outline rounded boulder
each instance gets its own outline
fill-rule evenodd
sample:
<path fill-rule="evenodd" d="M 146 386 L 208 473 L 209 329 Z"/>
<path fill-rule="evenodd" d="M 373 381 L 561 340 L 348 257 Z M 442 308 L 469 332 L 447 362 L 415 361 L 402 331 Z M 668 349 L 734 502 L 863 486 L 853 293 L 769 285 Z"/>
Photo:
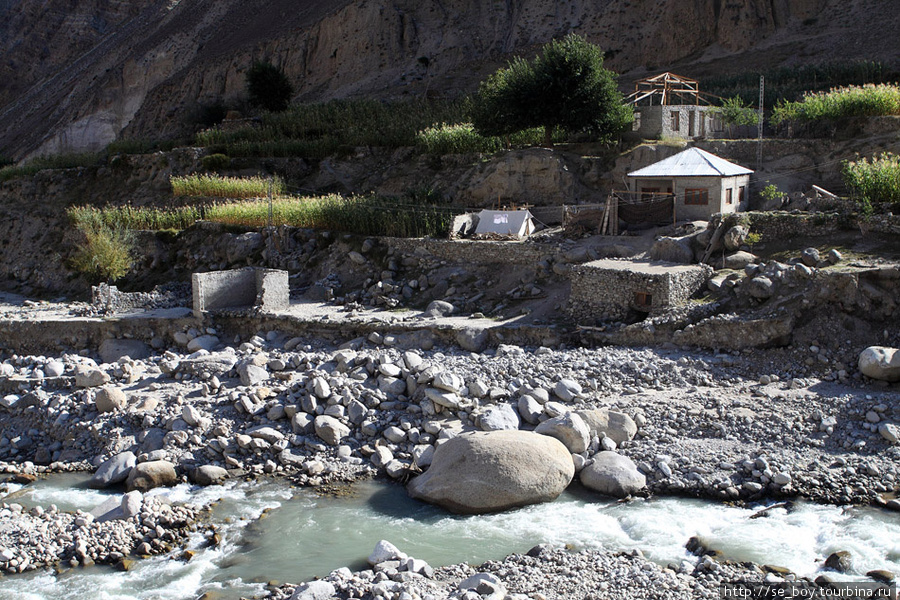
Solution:
<path fill-rule="evenodd" d="M 516 507 L 553 500 L 568 486 L 574 475 L 574 465 L 568 449 L 555 438 L 521 430 L 464 433 L 437 447 L 429 471 L 412 480 L 407 488 L 411 497 L 435 504 L 457 513 L 474 514 L 494 512 Z"/>
<path fill-rule="evenodd" d="M 178 477 L 175 471 L 174 466 L 171 462 L 162 460 L 139 463 L 132 468 L 126 481 L 126 490 L 138 490 L 144 492 L 157 487 L 164 487 L 174 485 L 178 483 Z"/>
<path fill-rule="evenodd" d="M 592 463 L 584 468 L 580 473 L 580 478 L 583 485 L 588 488 L 606 495 L 622 498 L 628 497 L 641 490 L 646 486 L 646 479 L 644 474 L 640 472 L 635 464 L 630 458 L 611 451 L 603 451 L 595 455 Z"/>
<path fill-rule="evenodd" d="M 900 350 L 894 348 L 879 346 L 871 346 L 862 351 L 858 360 L 858 366 L 861 373 L 871 378 L 891 382 L 895 382 L 900 381 Z"/>

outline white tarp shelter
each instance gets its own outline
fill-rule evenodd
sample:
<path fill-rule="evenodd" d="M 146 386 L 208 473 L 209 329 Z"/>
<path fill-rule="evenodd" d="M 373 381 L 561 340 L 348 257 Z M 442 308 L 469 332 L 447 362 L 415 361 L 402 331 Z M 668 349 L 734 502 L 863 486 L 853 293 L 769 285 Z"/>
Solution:
<path fill-rule="evenodd" d="M 527 210 L 498 211 L 485 209 L 478 214 L 479 219 L 475 234 L 497 234 L 506 236 L 527 237 L 534 232 L 535 227 L 532 214 Z"/>

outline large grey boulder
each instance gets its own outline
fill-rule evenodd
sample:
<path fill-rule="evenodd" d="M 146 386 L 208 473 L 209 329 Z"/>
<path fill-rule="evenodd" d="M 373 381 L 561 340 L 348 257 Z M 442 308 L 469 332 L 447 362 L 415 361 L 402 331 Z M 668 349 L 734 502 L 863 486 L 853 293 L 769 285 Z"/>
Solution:
<path fill-rule="evenodd" d="M 178 371 L 188 374 L 199 374 L 204 373 L 217 376 L 222 376 L 231 371 L 237 362 L 237 356 L 232 352 L 218 352 L 187 359 L 181 360 L 177 366 Z"/>
<path fill-rule="evenodd" d="M 487 431 L 510 430 L 515 430 L 519 428 L 520 424 L 520 416 L 510 404 L 504 403 L 489 408 L 481 415 L 479 423 L 482 430 Z"/>
<path fill-rule="evenodd" d="M 741 245 L 745 242 L 748 234 L 748 230 L 742 226 L 736 225 L 727 230 L 723 236 L 722 241 L 727 251 L 734 251 L 739 249 Z"/>
<path fill-rule="evenodd" d="M 349 428 L 336 418 L 326 415 L 322 415 L 315 418 L 314 424 L 316 435 L 326 443 L 332 446 L 337 446 L 343 438 L 349 436 L 350 432 Z"/>
<path fill-rule="evenodd" d="M 576 412 L 587 425 L 591 433 L 595 433 L 600 437 L 606 436 L 610 438 L 618 445 L 633 439 L 637 432 L 638 428 L 634 420 L 627 414 L 606 409 L 590 409 Z"/>
<path fill-rule="evenodd" d="M 136 457 L 133 452 L 127 451 L 116 455 L 103 462 L 88 482 L 89 487 L 97 489 L 104 488 L 121 482 L 125 480 L 136 463 Z"/>
<path fill-rule="evenodd" d="M 126 487 L 129 491 L 134 490 L 139 490 L 143 492 L 159 487 L 166 487 L 174 485 L 178 482 L 178 477 L 175 471 L 174 466 L 171 462 L 163 460 L 157 460 L 137 464 L 130 472 L 126 481 Z"/>
<path fill-rule="evenodd" d="M 741 270 L 745 269 L 748 265 L 756 263 L 758 259 L 754 254 L 744 251 L 737 251 L 726 256 L 725 261 L 725 269 Z"/>
<path fill-rule="evenodd" d="M 746 284 L 747 293 L 751 296 L 758 299 L 767 299 L 773 296 L 775 292 L 775 285 L 770 278 L 763 276 L 752 277 Z"/>
<path fill-rule="evenodd" d="M 250 363 L 245 363 L 238 366 L 237 371 L 242 385 L 250 387 L 258 384 L 268 379 L 269 375 L 268 371 L 264 368 Z"/>
<path fill-rule="evenodd" d="M 431 467 L 422 475 L 412 480 L 407 487 L 410 496 L 439 505 L 454 512 L 470 514 L 486 513 L 555 499 L 570 483 L 574 475 L 574 466 L 569 450 L 555 438 L 521 430 L 464 433 L 445 442 L 435 451 Z"/>
<path fill-rule="evenodd" d="M 580 474 L 581 483 L 586 487 L 604 494 L 620 498 L 625 498 L 643 489 L 646 485 L 646 478 L 637 468 L 634 462 L 627 457 L 611 451 L 603 451 L 594 456 L 593 462 L 584 468 Z"/>
<path fill-rule="evenodd" d="M 859 356 L 858 362 L 858 366 L 861 373 L 871 378 L 891 382 L 895 382 L 900 381 L 900 350 L 894 348 L 879 346 L 872 346 L 863 350 Z"/>
<path fill-rule="evenodd" d="M 228 471 L 221 467 L 207 464 L 192 469 L 189 473 L 189 477 L 192 482 L 198 485 L 204 486 L 219 485 L 223 484 L 228 477 Z"/>
<path fill-rule="evenodd" d="M 678 264 L 691 264 L 693 261 L 693 252 L 688 241 L 682 238 L 660 237 L 653 245 L 650 250 L 650 259 L 656 261 L 661 261 Z"/>
<path fill-rule="evenodd" d="M 75 373 L 75 383 L 76 387 L 83 387 L 85 388 L 101 386 L 109 382 L 111 378 L 108 374 L 96 368 L 81 366 L 77 366 Z"/>
<path fill-rule="evenodd" d="M 550 436 L 557 439 L 565 445 L 571 454 L 580 454 L 586 450 L 590 441 L 590 431 L 587 424 L 577 413 L 567 413 L 556 417 L 545 420 L 536 427 L 535 432 L 542 435 Z"/>

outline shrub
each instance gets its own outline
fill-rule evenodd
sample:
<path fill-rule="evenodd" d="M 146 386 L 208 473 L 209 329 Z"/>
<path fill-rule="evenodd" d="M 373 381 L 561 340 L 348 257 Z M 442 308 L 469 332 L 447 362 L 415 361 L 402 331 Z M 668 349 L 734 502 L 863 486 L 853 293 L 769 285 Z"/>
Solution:
<path fill-rule="evenodd" d="M 474 126 L 470 123 L 463 123 L 451 125 L 444 123 L 438 126 L 431 127 L 419 132 L 416 136 L 416 143 L 424 148 L 427 152 L 438 155 L 483 152 L 494 152 L 502 149 L 502 144 L 499 138 L 491 136 L 484 136 L 475 131 Z"/>
<path fill-rule="evenodd" d="M 400 237 L 447 236 L 452 219 L 460 210 L 432 205 L 410 204 L 396 199 L 373 196 L 351 196 L 330 195 L 322 197 L 292 198 L 279 198 L 272 203 L 272 224 L 340 231 L 365 235 L 378 235 Z M 207 220 L 227 224 L 250 226 L 266 226 L 269 222 L 269 202 L 262 200 L 214 205 L 207 208 L 205 216 Z"/>
<path fill-rule="evenodd" d="M 733 98 L 724 99 L 721 106 L 712 110 L 717 114 L 720 115 L 724 123 L 730 127 L 735 126 L 751 126 L 758 123 L 758 115 L 755 109 L 745 104 L 742 98 L 738 96 L 731 97 Z"/>
<path fill-rule="evenodd" d="M 279 112 L 287 109 L 294 91 L 289 80 L 282 70 L 268 62 L 256 62 L 250 68 L 246 77 L 246 87 L 250 103 L 255 106 L 274 112 Z"/>
<path fill-rule="evenodd" d="M 109 282 L 114 281 L 124 276 L 131 270 L 133 263 L 133 240 L 130 232 L 120 226 L 111 227 L 94 223 L 89 225 L 85 224 L 75 225 L 84 233 L 85 241 L 78 246 L 71 260 L 71 264 L 75 270 L 91 277 L 96 277 Z"/>
<path fill-rule="evenodd" d="M 759 193 L 762 198 L 767 201 L 771 202 L 782 198 L 784 194 L 780 191 L 776 185 L 769 183 Z"/>
<path fill-rule="evenodd" d="M 895 204 L 900 203 L 900 156 L 890 153 L 884 153 L 871 159 L 863 158 L 857 161 L 846 161 L 843 165 L 842 173 L 845 184 L 850 191 L 852 196 L 861 206 L 864 212 L 871 212 L 875 205 L 882 203 Z"/>
<path fill-rule="evenodd" d="M 0 182 L 19 177 L 30 177 L 44 169 L 61 169 L 93 167 L 98 164 L 99 158 L 97 154 L 91 153 L 65 153 L 38 157 L 30 160 L 20 166 L 7 166 L 0 169 Z"/>
<path fill-rule="evenodd" d="M 215 153 L 203 157 L 201 160 L 202 165 L 206 170 L 213 171 L 217 171 L 225 169 L 230 166 L 231 160 L 227 155 L 219 153 Z"/>

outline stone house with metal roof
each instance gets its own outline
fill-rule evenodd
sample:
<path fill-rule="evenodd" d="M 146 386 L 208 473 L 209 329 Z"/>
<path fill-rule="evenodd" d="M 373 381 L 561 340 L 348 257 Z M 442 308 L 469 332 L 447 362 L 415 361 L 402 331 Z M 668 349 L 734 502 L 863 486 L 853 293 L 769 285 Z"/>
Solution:
<path fill-rule="evenodd" d="M 691 147 L 673 156 L 627 174 L 627 181 L 633 197 L 641 201 L 652 202 L 656 197 L 674 196 L 674 215 L 677 220 L 708 220 L 712 214 L 739 212 L 747 209 L 749 197 L 749 179 L 753 171 L 695 147 Z"/>

